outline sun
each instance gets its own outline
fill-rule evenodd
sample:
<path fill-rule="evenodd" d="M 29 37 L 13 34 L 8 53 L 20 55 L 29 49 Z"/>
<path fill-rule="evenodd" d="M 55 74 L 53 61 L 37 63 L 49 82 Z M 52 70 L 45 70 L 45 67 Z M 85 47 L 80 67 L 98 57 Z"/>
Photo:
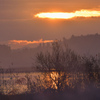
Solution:
<path fill-rule="evenodd" d="M 39 13 L 34 16 L 40 18 L 44 18 L 57 19 L 70 19 L 76 17 L 100 17 L 100 11 L 98 11 L 92 10 L 94 11 L 86 10 L 79 10 L 81 11 L 69 12 L 51 12 Z"/>
<path fill-rule="evenodd" d="M 36 15 L 35 16 L 35 17 L 44 18 L 59 19 L 67 19 L 75 17 L 74 16 L 74 14 L 72 13 L 68 13 L 56 12 L 52 12 L 50 13 L 40 13 Z"/>

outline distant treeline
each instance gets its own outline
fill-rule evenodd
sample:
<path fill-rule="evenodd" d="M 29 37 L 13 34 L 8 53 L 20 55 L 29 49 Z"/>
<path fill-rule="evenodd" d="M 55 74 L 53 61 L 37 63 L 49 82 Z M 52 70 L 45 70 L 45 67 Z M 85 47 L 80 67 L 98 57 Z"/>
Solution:
<path fill-rule="evenodd" d="M 46 51 L 50 49 L 52 44 L 53 43 L 41 43 L 43 44 L 39 44 L 37 47 L 33 48 L 28 48 L 27 46 L 23 48 L 13 50 L 9 47 L 11 46 L 4 45 L 0 45 L 0 65 L 4 68 L 14 68 L 27 66 L 31 68 L 32 65 L 33 67 L 32 63 L 34 63 L 33 60 L 34 59 L 35 59 L 36 54 L 41 51 Z M 100 56 L 100 35 L 97 33 L 95 34 L 91 35 L 93 34 L 82 36 L 84 35 L 78 36 L 71 35 L 73 36 L 69 39 L 64 38 L 60 41 L 62 45 L 66 44 L 69 48 L 78 54 L 83 56 L 84 55 L 89 56 L 93 55 L 91 56 Z"/>

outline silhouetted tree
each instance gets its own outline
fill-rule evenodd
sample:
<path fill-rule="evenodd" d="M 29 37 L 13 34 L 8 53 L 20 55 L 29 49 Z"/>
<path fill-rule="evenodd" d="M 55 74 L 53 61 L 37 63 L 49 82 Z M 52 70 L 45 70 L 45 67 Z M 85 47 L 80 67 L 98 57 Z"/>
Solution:
<path fill-rule="evenodd" d="M 67 45 L 63 46 L 62 47 L 61 42 L 57 41 L 56 41 L 52 43 L 52 49 L 50 53 L 50 51 L 44 52 L 46 53 L 42 52 L 38 53 L 36 57 L 37 58 L 36 61 L 37 59 L 37 64 L 36 68 L 40 71 L 50 72 L 50 76 L 49 74 L 50 79 L 54 82 L 58 91 L 62 90 L 66 84 L 66 78 L 67 74 L 73 72 L 73 73 L 78 72 L 80 68 L 79 69 L 81 62 L 81 57 L 75 54 L 72 50 L 67 47 L 65 46 Z M 56 73 L 56 77 L 53 77 L 52 74 L 55 74 L 51 72 L 55 72 Z"/>
<path fill-rule="evenodd" d="M 94 82 L 100 78 L 99 71 L 100 70 L 99 66 L 98 61 L 95 57 L 91 56 L 92 57 L 85 57 L 83 58 L 84 62 L 85 63 L 83 63 L 85 68 L 83 69 L 85 69 L 85 73 L 86 73 L 90 81 Z"/>

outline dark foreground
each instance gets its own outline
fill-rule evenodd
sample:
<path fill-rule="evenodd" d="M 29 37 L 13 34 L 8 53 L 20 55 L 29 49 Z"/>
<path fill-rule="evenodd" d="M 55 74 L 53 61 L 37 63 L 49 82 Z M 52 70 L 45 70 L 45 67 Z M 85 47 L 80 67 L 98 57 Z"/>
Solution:
<path fill-rule="evenodd" d="M 96 88 L 93 86 L 89 86 L 86 90 L 74 89 L 67 89 L 63 91 L 59 92 L 54 90 L 48 89 L 43 92 L 39 93 L 28 93 L 16 95 L 4 95 L 0 94 L 0 100 L 100 100 L 100 88 Z"/>

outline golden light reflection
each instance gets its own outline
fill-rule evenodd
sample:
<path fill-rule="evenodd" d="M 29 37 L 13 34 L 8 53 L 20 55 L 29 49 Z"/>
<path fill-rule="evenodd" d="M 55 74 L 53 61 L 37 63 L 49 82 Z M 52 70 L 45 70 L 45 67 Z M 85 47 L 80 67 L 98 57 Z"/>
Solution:
<path fill-rule="evenodd" d="M 51 75 L 51 79 L 55 80 L 52 82 L 52 84 L 51 88 L 58 89 L 57 84 L 54 82 L 58 82 L 58 80 L 59 74 L 55 72 L 52 72 Z"/>
<path fill-rule="evenodd" d="M 60 85 L 62 89 L 66 88 L 67 85 L 67 88 L 71 88 L 71 89 L 76 87 L 78 86 L 79 88 L 85 90 L 83 89 L 87 88 L 86 79 L 88 83 L 89 81 L 89 79 L 85 73 L 85 75 L 82 73 L 75 74 L 69 73 L 66 74 L 65 81 L 63 80 L 64 76 L 64 72 L 60 72 L 62 73 L 60 75 L 59 73 L 54 71 L 55 72 L 41 73 L 43 72 L 36 73 L 38 72 L 27 73 L 29 74 L 23 73 L 14 73 L 11 75 L 12 74 L 1 74 L 1 84 L 0 82 L 2 93 L 6 95 L 12 95 L 19 94 L 31 91 L 31 88 L 28 86 L 30 86 L 34 87 L 34 91 L 36 92 L 40 92 L 42 88 L 46 89 L 50 88 L 54 89 L 58 89 L 58 79 L 59 81 Z M 98 88 L 100 88 L 100 84 L 98 80 L 98 78 L 96 78 L 95 82 L 94 80 L 94 85 Z M 29 84 L 30 82 L 35 83 L 35 85 L 33 84 Z M 96 72 L 95 74 L 94 72 L 94 77 L 96 77 L 98 76 L 95 76 Z M 11 80 L 12 75 L 13 75 L 14 75 L 12 79 Z M 30 81 L 27 79 L 30 78 Z M 63 85 L 60 84 L 64 83 L 63 84 Z M 14 76 L 16 75 L 17 77 Z M 5 78 L 2 78 L 3 77 Z"/>
<path fill-rule="evenodd" d="M 69 19 L 77 17 L 100 17 L 100 11 L 98 11 L 92 10 L 94 11 L 90 10 L 79 10 L 81 11 L 69 12 L 71 13 L 67 12 L 53 12 L 39 13 L 34 16 L 40 18 L 44 18 L 57 19 Z"/>

